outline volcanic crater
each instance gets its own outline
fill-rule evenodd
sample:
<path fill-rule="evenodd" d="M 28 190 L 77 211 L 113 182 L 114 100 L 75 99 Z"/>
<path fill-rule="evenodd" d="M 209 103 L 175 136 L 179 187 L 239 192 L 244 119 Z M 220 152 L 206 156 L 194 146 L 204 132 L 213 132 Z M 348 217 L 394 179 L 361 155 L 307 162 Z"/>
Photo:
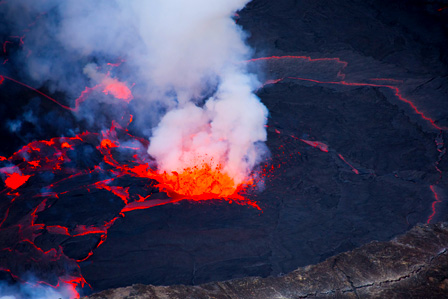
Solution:
<path fill-rule="evenodd" d="M 73 103 L 66 103 L 62 95 L 43 87 L 36 90 L 21 80 L 21 72 L 9 66 L 20 46 L 25 47 L 6 29 L 2 32 L 4 65 L 0 73 L 1 119 L 0 171 L 2 175 L 0 199 L 0 278 L 10 284 L 26 282 L 31 273 L 34 277 L 32 285 L 68 286 L 83 294 L 136 284 L 171 285 L 178 284 L 193 285 L 251 276 L 281 276 L 299 267 L 319 263 L 337 254 L 354 249 L 372 241 L 387 241 L 419 224 L 447 221 L 448 160 L 446 150 L 448 120 L 447 9 L 436 1 L 334 1 L 252 0 L 234 19 L 249 34 L 248 43 L 254 50 L 253 59 L 243 62 L 258 75 L 264 85 L 255 93 L 269 110 L 267 147 L 270 153 L 254 171 L 252 180 L 237 189 L 215 185 L 199 194 L 180 184 L 197 186 L 207 169 L 191 170 L 186 180 L 181 181 L 178 173 L 165 177 L 155 171 L 155 161 L 147 152 L 149 141 L 137 126 L 136 105 L 123 85 L 100 87 Z M 83 110 L 83 103 L 98 95 L 116 98 L 123 109 L 113 115 L 99 116 L 108 126 L 98 126 L 73 116 L 73 109 Z M 20 128 L 12 130 L 11 123 L 24 118 Z M 33 118 L 25 118 L 30 110 Z M 104 101 L 99 107 L 111 105 Z"/>

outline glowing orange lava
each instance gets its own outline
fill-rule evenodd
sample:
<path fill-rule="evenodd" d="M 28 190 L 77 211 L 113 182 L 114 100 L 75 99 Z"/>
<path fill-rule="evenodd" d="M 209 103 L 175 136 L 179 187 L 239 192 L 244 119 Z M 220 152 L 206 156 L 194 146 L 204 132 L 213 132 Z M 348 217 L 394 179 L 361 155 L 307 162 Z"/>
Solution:
<path fill-rule="evenodd" d="M 118 145 L 115 145 L 117 144 L 113 142 L 109 139 L 103 139 L 101 142 L 101 147 L 106 148 L 111 148 L 118 147 Z"/>
<path fill-rule="evenodd" d="M 71 146 L 68 142 L 64 142 L 61 144 L 61 148 L 71 148 Z"/>
<path fill-rule="evenodd" d="M 33 197 L 42 200 L 18 225 L 21 241 L 29 244 L 34 248 L 38 258 L 30 255 L 27 259 L 30 263 L 39 262 L 45 266 L 54 262 L 69 267 L 70 271 L 74 271 L 72 276 L 62 273 L 56 284 L 45 280 L 37 280 L 36 287 L 43 285 L 70 292 L 67 298 L 79 298 L 79 291 L 86 286 L 91 287 L 85 280 L 80 272 L 78 263 L 88 260 L 101 245 L 106 241 L 108 230 L 114 225 L 115 221 L 136 210 L 149 209 L 153 207 L 176 203 L 184 200 L 202 202 L 219 200 L 231 204 L 251 206 L 263 213 L 257 202 L 245 197 L 251 187 L 256 185 L 257 178 L 241 181 L 224 172 L 221 167 L 203 160 L 191 167 L 177 172 L 163 172 L 153 169 L 153 161 L 146 151 L 148 144 L 146 139 L 134 136 L 116 122 L 112 122 L 111 128 L 100 133 L 85 132 L 72 137 L 57 137 L 50 140 L 34 141 L 24 146 L 9 157 L 0 156 L 0 161 L 11 161 L 18 164 L 0 168 L 1 179 L 5 179 L 6 188 L 0 192 L 10 198 L 10 203 L 0 216 L 0 229 L 4 230 L 3 225 L 14 216 L 12 203 L 30 195 L 31 188 L 23 195 L 10 189 L 16 189 L 26 183 L 31 176 L 51 171 L 57 178 L 44 188 L 39 188 L 40 192 Z M 123 207 L 110 216 L 104 223 L 96 223 L 91 225 L 79 224 L 75 226 L 49 225 L 35 223 L 41 212 L 51 207 L 50 202 L 69 192 L 82 192 L 86 194 L 100 189 L 107 191 L 123 201 Z M 92 234 L 98 235 L 100 240 L 88 253 L 75 259 L 66 256 L 60 247 L 43 250 L 34 243 L 34 239 L 44 232 L 53 235 L 60 235 L 66 238 L 74 238 Z M 89 144 L 96 147 L 103 156 L 102 161 L 80 168 L 73 168 L 68 152 L 83 144 Z M 0 272 L 6 272 L 19 282 L 30 284 L 19 277 L 23 273 L 15 265 L 11 270 L 0 263 Z M 141 188 L 127 183 L 122 187 L 121 182 L 126 182 L 131 178 L 146 178 L 147 188 Z M 14 255 L 24 255 L 19 249 L 0 248 L 13 256 L 8 260 L 13 261 Z M 77 178 L 86 178 L 89 184 L 70 184 L 71 180 Z M 136 146 L 126 146 L 120 144 L 133 144 Z M 160 198 L 157 194 L 167 192 Z M 127 151 L 119 151 L 123 147 Z M 121 136 L 120 141 L 117 136 Z"/>
<path fill-rule="evenodd" d="M 140 177 L 147 177 L 157 181 L 156 187 L 165 192 L 172 198 L 173 202 L 179 200 L 185 199 L 199 201 L 217 199 L 223 199 L 230 203 L 234 203 L 242 205 L 248 205 L 262 211 L 256 202 L 249 199 L 240 194 L 245 192 L 252 186 L 256 185 L 253 178 L 244 180 L 244 182 L 237 184 L 233 178 L 226 173 L 219 167 L 212 167 L 206 162 L 201 165 L 185 169 L 181 172 L 174 172 L 169 173 L 165 172 L 161 173 L 151 169 L 148 164 L 143 164 L 127 169 L 132 173 Z"/>
<path fill-rule="evenodd" d="M 106 85 L 103 91 L 103 93 L 107 94 L 111 93 L 114 97 L 127 101 L 128 103 L 133 99 L 132 94 L 128 87 L 123 83 L 116 80 L 111 83 Z"/>
<path fill-rule="evenodd" d="M 18 173 L 12 173 L 6 178 L 5 183 L 8 187 L 12 189 L 16 189 L 20 187 L 22 185 L 29 179 L 30 175 L 22 175 Z"/>
<path fill-rule="evenodd" d="M 165 173 L 159 174 L 159 178 L 161 178 L 159 187 L 174 191 L 177 194 L 189 196 L 202 196 L 227 197 L 236 193 L 237 189 L 234 180 L 227 174 L 222 172 L 219 168 L 213 169 L 207 163 L 202 165 L 184 169 L 182 172 L 172 172 L 171 174 Z"/>

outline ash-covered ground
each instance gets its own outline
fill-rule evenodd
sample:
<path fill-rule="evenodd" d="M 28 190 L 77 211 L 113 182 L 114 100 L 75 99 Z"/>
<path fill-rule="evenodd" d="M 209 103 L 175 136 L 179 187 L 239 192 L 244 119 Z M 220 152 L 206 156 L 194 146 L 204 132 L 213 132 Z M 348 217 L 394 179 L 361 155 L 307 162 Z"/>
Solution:
<path fill-rule="evenodd" d="M 90 135 L 80 139 L 54 140 L 61 147 L 64 140 L 71 146 L 63 149 L 61 168 L 79 170 L 80 175 L 58 184 L 55 197 L 43 188 L 74 174 L 69 172 L 54 174 L 55 161 L 50 161 L 51 169 L 39 171 L 17 190 L 19 196 L 4 190 L 0 195 L 0 267 L 3 279 L 13 283 L 30 270 L 37 279 L 55 285 L 60 277 L 68 275 L 73 282 L 84 280 L 93 287 L 84 286 L 85 293 L 139 283 L 157 285 L 196 284 L 249 276 L 278 276 L 302 266 L 318 263 L 333 255 L 353 249 L 374 240 L 386 241 L 420 223 L 447 221 L 448 163 L 446 148 L 448 121 L 448 7 L 447 1 L 279 1 L 253 0 L 235 19 L 249 34 L 248 42 L 254 50 L 254 59 L 248 63 L 265 84 L 257 93 L 270 112 L 267 143 L 271 156 L 262 167 L 265 174 L 263 190 L 246 195 L 261 208 L 221 200 L 203 201 L 184 200 L 172 202 L 155 188 L 152 180 L 127 173 L 113 182 L 114 189 L 93 184 L 109 178 L 94 173 L 96 167 L 113 167 L 103 160 L 111 156 L 121 165 L 131 165 L 134 152 L 119 151 L 109 144 L 102 146 L 93 126 L 72 116 L 70 112 L 23 86 L 5 79 L 0 86 L 2 127 L 0 155 L 7 157 L 34 140 L 47 140 L 64 136 L 75 138 L 78 132 L 88 129 Z M 141 143 L 141 155 L 145 160 L 144 137 L 127 119 L 115 119 L 121 126 L 111 138 Z M 127 204 L 139 201 L 138 195 L 156 194 L 149 198 L 161 205 L 123 211 Z M 123 200 L 120 187 L 129 189 L 128 203 Z M 43 144 L 37 156 L 51 152 Z M 125 115 L 132 114 L 132 101 L 126 109 Z M 21 119 L 21 127 L 14 127 L 14 121 Z"/>

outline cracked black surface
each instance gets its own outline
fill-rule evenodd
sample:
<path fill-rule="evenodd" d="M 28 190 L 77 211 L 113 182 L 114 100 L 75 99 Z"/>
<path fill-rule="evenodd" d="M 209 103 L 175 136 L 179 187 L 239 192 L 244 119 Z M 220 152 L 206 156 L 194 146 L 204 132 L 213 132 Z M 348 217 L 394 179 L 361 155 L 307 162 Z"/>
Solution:
<path fill-rule="evenodd" d="M 417 226 L 405 234 L 387 242 L 373 242 L 352 251 L 346 252 L 330 258 L 319 264 L 297 269 L 284 276 L 264 278 L 252 277 L 205 284 L 196 287 L 179 285 L 166 287 L 141 285 L 134 285 L 130 287 L 107 290 L 88 297 L 92 299 L 111 298 L 126 298 L 130 299 L 147 298 L 155 299 L 160 298 L 225 298 L 229 299 L 244 298 L 384 298 L 445 298 L 448 290 L 448 256 L 447 252 L 448 240 L 448 230 L 446 224 Z"/>

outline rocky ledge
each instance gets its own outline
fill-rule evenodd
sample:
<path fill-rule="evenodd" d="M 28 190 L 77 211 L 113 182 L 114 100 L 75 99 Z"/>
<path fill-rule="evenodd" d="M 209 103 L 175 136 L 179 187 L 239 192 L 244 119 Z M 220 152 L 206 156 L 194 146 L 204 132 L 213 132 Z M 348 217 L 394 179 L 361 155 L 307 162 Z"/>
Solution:
<path fill-rule="evenodd" d="M 327 297 L 350 298 L 440 298 L 448 296 L 448 223 L 430 225 L 418 225 L 405 234 L 387 242 L 372 242 L 357 249 L 331 257 L 321 263 L 301 268 L 280 277 L 250 277 L 220 282 L 213 282 L 195 286 L 178 285 L 168 286 L 136 285 L 128 287 L 107 290 L 87 297 L 91 299 L 146 298 L 217 298 L 304 298 L 315 297 L 320 298 Z"/>

